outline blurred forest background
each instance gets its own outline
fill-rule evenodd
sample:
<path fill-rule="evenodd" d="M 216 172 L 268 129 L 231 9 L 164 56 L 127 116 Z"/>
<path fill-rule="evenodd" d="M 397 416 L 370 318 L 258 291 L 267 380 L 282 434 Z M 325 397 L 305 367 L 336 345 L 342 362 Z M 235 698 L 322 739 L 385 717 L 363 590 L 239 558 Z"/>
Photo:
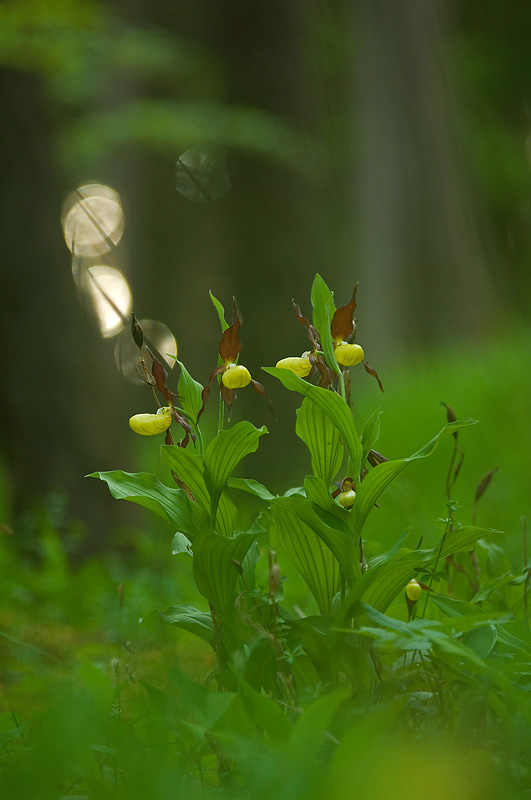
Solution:
<path fill-rule="evenodd" d="M 146 470 L 148 449 L 131 434 L 126 421 L 131 414 L 152 409 L 148 389 L 130 385 L 115 367 L 113 340 L 104 340 L 76 289 L 60 222 L 63 200 L 79 185 L 91 181 L 109 185 L 120 194 L 125 215 L 125 232 L 112 258 L 129 280 L 136 316 L 165 322 L 177 338 L 180 357 L 203 384 L 216 364 L 220 326 L 207 294 L 209 289 L 229 308 L 234 294 L 242 314 L 243 361 L 260 381 L 259 368 L 307 349 L 306 333 L 293 317 L 292 298 L 308 313 L 313 274 L 320 272 L 344 305 L 358 280 L 359 341 L 393 397 L 392 369 L 435 350 L 444 351 L 449 362 L 527 326 L 529 314 L 531 243 L 531 61 L 531 3 L 487 0 L 281 0 L 257 1 L 157 0 L 16 0 L 0 4 L 1 180 L 2 303 L 0 329 L 4 361 L 1 400 L 2 520 L 13 524 L 29 507 L 54 498 L 68 515 L 83 520 L 100 535 L 135 511 L 113 502 L 96 483 L 82 476 L 97 469 Z M 289 457 L 294 446 L 293 412 L 298 400 L 267 384 L 281 419 L 274 424 L 259 397 L 242 391 L 235 416 L 270 426 L 262 478 L 280 492 L 289 480 L 301 481 L 299 466 Z M 189 148 L 221 147 L 231 163 L 231 188 L 214 202 L 194 202 L 176 190 L 176 161 Z M 500 349 L 493 369 L 503 382 L 505 350 Z M 443 424 L 436 407 L 430 410 L 433 433 Z M 460 408 L 461 416 L 476 416 L 474 407 Z M 375 383 L 368 407 L 380 401 Z"/>

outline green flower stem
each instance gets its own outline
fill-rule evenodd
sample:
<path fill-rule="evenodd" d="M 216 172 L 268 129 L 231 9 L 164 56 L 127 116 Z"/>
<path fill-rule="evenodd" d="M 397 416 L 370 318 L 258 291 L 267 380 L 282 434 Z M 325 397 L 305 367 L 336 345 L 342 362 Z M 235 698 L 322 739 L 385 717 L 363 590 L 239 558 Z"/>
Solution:
<path fill-rule="evenodd" d="M 219 405 L 218 428 L 218 433 L 224 430 L 224 404 L 221 393 L 220 391 Z"/>
<path fill-rule="evenodd" d="M 342 398 L 346 403 L 346 398 L 345 383 L 343 374 L 341 370 L 340 369 L 339 376 L 339 385 L 340 393 Z"/>
<path fill-rule="evenodd" d="M 441 555 L 444 546 L 445 540 L 452 524 L 452 518 L 447 518 L 445 530 L 440 544 L 439 549 L 436 560 L 431 573 L 429 585 L 424 604 L 422 615 L 422 619 L 424 619 L 425 614 L 430 593 L 431 594 L 434 577 Z"/>

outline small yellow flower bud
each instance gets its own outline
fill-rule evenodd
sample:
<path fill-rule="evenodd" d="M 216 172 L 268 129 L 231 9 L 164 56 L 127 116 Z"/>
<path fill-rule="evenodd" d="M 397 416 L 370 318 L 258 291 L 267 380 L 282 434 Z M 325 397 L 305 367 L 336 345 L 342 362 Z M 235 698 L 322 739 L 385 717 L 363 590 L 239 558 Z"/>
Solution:
<path fill-rule="evenodd" d="M 129 419 L 129 425 L 133 431 L 138 434 L 147 436 L 154 435 L 164 432 L 170 427 L 172 420 L 172 411 L 171 407 L 164 407 L 159 409 L 156 414 L 143 413 L 135 415 Z"/>
<path fill-rule="evenodd" d="M 303 356 L 301 357 L 287 357 L 277 362 L 276 367 L 287 369 L 292 371 L 299 377 L 304 378 L 311 372 L 312 366 L 307 356 Z"/>
<path fill-rule="evenodd" d="M 351 489 L 346 491 L 341 492 L 337 497 L 339 504 L 345 508 L 351 508 L 354 502 L 356 496 L 356 492 Z"/>
<path fill-rule="evenodd" d="M 364 360 L 364 352 L 361 346 L 356 344 L 350 344 L 343 342 L 336 347 L 334 351 L 338 364 L 348 367 L 357 365 Z"/>
<path fill-rule="evenodd" d="M 251 375 L 247 368 L 242 365 L 232 364 L 228 364 L 227 369 L 223 372 L 221 380 L 225 387 L 229 389 L 238 389 L 247 386 L 251 381 Z"/>
<path fill-rule="evenodd" d="M 412 579 L 406 586 L 406 595 L 407 599 L 413 603 L 417 602 L 422 592 L 422 588 L 416 579 Z"/>

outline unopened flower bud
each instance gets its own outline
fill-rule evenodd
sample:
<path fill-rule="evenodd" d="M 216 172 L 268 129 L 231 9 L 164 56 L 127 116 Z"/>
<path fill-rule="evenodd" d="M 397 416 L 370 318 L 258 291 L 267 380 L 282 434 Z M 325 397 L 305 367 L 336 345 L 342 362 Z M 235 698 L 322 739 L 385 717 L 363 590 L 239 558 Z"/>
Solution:
<path fill-rule="evenodd" d="M 412 579 L 406 586 L 406 596 L 408 600 L 412 603 L 416 603 L 418 600 L 422 592 L 422 588 L 416 579 Z"/>
<path fill-rule="evenodd" d="M 339 504 L 345 508 L 351 508 L 354 502 L 356 496 L 356 492 L 352 489 L 341 492 L 337 497 Z"/>
<path fill-rule="evenodd" d="M 312 368 L 309 358 L 306 355 L 301 357 L 287 357 L 277 362 L 276 367 L 287 369 L 295 373 L 299 377 L 303 378 L 308 376 Z"/>
<path fill-rule="evenodd" d="M 221 380 L 225 387 L 229 389 L 238 389 L 247 386 L 251 381 L 251 375 L 247 368 L 242 365 L 234 364 L 228 364 L 227 369 L 223 372 Z"/>
<path fill-rule="evenodd" d="M 345 342 L 342 342 L 336 346 L 334 351 L 337 362 L 341 365 L 347 367 L 354 366 L 360 363 L 364 360 L 364 352 L 361 346 L 356 344 L 349 344 Z"/>

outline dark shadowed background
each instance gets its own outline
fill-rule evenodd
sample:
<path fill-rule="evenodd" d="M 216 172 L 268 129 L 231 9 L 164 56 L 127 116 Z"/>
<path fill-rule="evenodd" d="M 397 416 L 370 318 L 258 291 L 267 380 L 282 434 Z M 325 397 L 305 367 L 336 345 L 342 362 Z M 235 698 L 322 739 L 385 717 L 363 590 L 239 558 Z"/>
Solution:
<path fill-rule="evenodd" d="M 259 368 L 306 349 L 307 341 L 292 312 L 292 297 L 309 313 L 309 292 L 316 271 L 334 288 L 338 306 L 347 302 L 358 279 L 359 341 L 383 377 L 387 366 L 429 348 L 448 349 L 449 355 L 528 321 L 531 276 L 530 81 L 531 4 L 524 2 L 392 0 L 271 0 L 266 3 L 143 0 L 97 3 L 86 0 L 19 0 L 0 4 L 1 184 L 2 271 L 0 329 L 3 355 L 1 414 L 2 515 L 13 522 L 27 505 L 60 490 L 68 493 L 68 512 L 101 533 L 130 513 L 81 476 L 98 469 L 139 470 L 139 444 L 126 423 L 132 413 L 151 410 L 149 391 L 126 382 L 115 366 L 113 340 L 102 340 L 89 307 L 77 291 L 60 222 L 63 201 L 76 187 L 91 181 L 111 186 L 119 193 L 125 216 L 124 236 L 110 257 L 130 282 L 136 316 L 165 322 L 178 340 L 180 357 L 203 384 L 216 364 L 220 325 L 207 293 L 210 289 L 228 308 L 235 295 L 242 315 L 243 362 L 268 388 L 281 417 L 275 425 L 260 397 L 243 391 L 235 414 L 271 428 L 259 474 L 278 490 L 295 474 L 291 453 L 294 399 L 260 376 Z M 232 186 L 219 200 L 195 202 L 176 190 L 176 161 L 193 147 L 227 154 Z"/>

